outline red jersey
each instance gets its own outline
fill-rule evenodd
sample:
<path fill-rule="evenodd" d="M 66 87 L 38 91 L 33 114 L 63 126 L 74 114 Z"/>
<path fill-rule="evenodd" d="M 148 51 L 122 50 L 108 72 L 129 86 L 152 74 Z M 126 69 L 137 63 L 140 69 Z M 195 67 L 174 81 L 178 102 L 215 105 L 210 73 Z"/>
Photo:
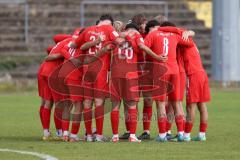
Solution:
<path fill-rule="evenodd" d="M 177 45 L 191 46 L 192 44 L 186 41 L 183 41 L 181 37 L 177 34 L 174 33 L 164 32 L 156 30 L 149 33 L 145 39 L 145 44 L 151 49 L 158 55 L 162 55 L 163 54 L 166 56 L 168 56 L 168 59 L 166 63 L 168 70 L 167 74 L 174 74 L 179 73 L 179 69 L 177 61 L 177 55 L 176 51 Z M 159 64 L 159 61 L 154 60 L 154 62 L 158 62 Z"/>
<path fill-rule="evenodd" d="M 178 57 L 179 57 L 179 61 L 183 61 L 185 70 L 187 75 L 189 75 L 193 73 L 198 71 L 202 71 L 204 70 L 201 59 L 199 52 L 196 45 L 192 39 L 190 39 L 191 47 L 189 47 L 179 46 L 179 53 L 180 53 Z M 160 27 L 159 29 L 160 31 L 164 31 L 173 32 L 181 35 L 181 34 L 186 30 L 182 28 L 170 27 Z M 181 67 L 180 70 L 182 70 Z"/>
<path fill-rule="evenodd" d="M 181 47 L 181 53 L 183 57 L 184 64 L 185 70 L 187 75 L 190 75 L 196 72 L 200 71 L 204 71 L 203 65 L 202 64 L 201 57 L 200 55 L 197 47 L 193 40 L 190 40 L 190 42 L 194 45 L 191 47 Z"/>
<path fill-rule="evenodd" d="M 47 76 L 49 76 L 57 67 L 63 63 L 63 60 L 61 59 L 57 59 L 57 60 L 45 62 L 43 67 L 42 70 L 42 75 Z M 58 43 L 54 46 L 49 55 L 56 54 L 57 54 L 61 53 L 61 49 L 73 39 L 71 38 L 67 38 L 69 39 L 65 39 L 65 40 Z M 66 56 L 68 55 L 63 55 Z"/>
<path fill-rule="evenodd" d="M 60 52 L 61 52 L 62 55 L 66 55 L 63 57 L 65 57 L 65 61 L 64 62 L 68 61 L 71 57 L 77 58 L 81 56 L 82 54 L 82 50 L 79 49 L 81 48 L 74 49 L 70 48 L 68 43 L 66 44 L 65 44 L 63 48 L 62 48 Z M 77 69 L 77 68 L 75 69 L 71 72 L 68 74 L 66 78 L 73 80 L 77 80 L 81 79 L 83 73 L 82 72 L 82 68 Z M 61 76 L 61 71 L 60 69 L 59 76 Z"/>
<path fill-rule="evenodd" d="M 83 36 L 76 39 L 75 41 L 78 47 L 81 44 L 83 44 L 87 42 L 94 41 L 101 35 L 102 35 L 105 37 L 104 41 L 95 46 L 92 47 L 85 51 L 85 54 L 89 55 L 93 55 L 97 53 L 96 52 L 102 49 L 104 45 L 110 41 L 114 41 L 119 35 L 111 25 L 102 25 L 98 26 L 93 26 L 86 28 L 82 34 L 83 34 Z M 103 64 L 103 69 L 107 69 L 108 70 L 110 66 L 110 55 L 108 54 L 106 54 L 100 58 L 102 60 Z"/>
<path fill-rule="evenodd" d="M 182 47 L 179 47 L 178 45 L 177 50 L 177 60 L 179 68 L 179 72 L 185 72 L 184 65 L 183 54 L 181 54 L 182 52 Z"/>
<path fill-rule="evenodd" d="M 58 34 L 54 36 L 53 39 L 56 44 L 59 42 L 60 42 L 68 38 L 71 38 L 72 36 L 68 34 Z"/>
<path fill-rule="evenodd" d="M 111 73 L 111 77 L 126 78 L 130 78 L 128 79 L 135 78 L 138 76 L 137 68 L 138 56 L 142 54 L 142 53 L 138 46 L 139 44 L 144 43 L 144 41 L 141 35 L 136 33 L 133 37 L 126 36 L 126 42 L 121 46 L 123 47 L 116 47 L 112 53 L 113 53 L 112 56 Z"/>

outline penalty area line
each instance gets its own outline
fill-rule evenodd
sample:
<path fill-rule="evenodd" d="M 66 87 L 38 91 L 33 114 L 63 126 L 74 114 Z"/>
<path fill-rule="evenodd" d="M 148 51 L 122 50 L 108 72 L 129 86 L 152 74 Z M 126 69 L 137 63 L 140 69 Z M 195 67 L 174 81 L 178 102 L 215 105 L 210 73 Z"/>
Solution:
<path fill-rule="evenodd" d="M 44 160 L 58 160 L 57 158 L 46 154 L 42 154 L 37 152 L 32 152 L 26 151 L 16 150 L 10 149 L 0 148 L 0 152 L 8 152 L 21 154 L 26 155 L 30 155 L 40 158 Z"/>

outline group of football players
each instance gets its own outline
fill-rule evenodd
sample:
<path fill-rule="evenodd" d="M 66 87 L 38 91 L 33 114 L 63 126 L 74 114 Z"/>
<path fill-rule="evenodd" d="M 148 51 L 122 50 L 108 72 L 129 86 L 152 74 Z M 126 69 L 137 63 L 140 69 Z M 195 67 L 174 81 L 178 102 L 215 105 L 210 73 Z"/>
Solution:
<path fill-rule="evenodd" d="M 48 47 L 47 51 L 48 55 L 40 66 L 38 74 L 38 79 L 39 95 L 42 99 L 39 113 L 43 129 L 43 140 L 50 140 L 52 137 L 49 130 L 51 115 L 51 111 L 54 104 L 54 119 L 56 130 L 56 138 L 64 141 L 77 142 L 81 139 L 78 136 L 81 120 L 83 119 L 85 126 L 85 136 L 84 140 L 90 142 L 94 141 L 101 142 L 106 141 L 106 137 L 103 136 L 104 115 L 107 114 L 105 101 L 109 98 L 111 102 L 110 113 L 111 126 L 113 135 L 111 141 L 117 142 L 121 139 L 127 139 L 131 142 L 140 142 L 143 140 L 150 139 L 150 127 L 152 116 L 152 110 L 153 102 L 156 101 L 158 134 L 155 140 L 159 142 L 172 141 L 205 141 L 208 118 L 208 114 L 206 104 L 210 99 L 210 95 L 207 75 L 203 67 L 198 49 L 192 38 L 196 34 L 192 31 L 177 27 L 165 17 L 160 15 L 149 20 L 142 14 L 137 14 L 125 24 L 120 21 L 114 21 L 110 14 L 104 14 L 97 20 L 96 25 L 83 28 L 76 28 L 72 35 L 64 34 L 55 35 L 53 39 L 56 44 Z M 126 132 L 120 137 L 118 131 L 121 101 L 123 101 Z M 195 112 L 196 106 L 200 113 L 200 122 L 199 133 L 196 137 L 192 138 L 190 136 L 195 118 Z M 143 100 L 142 123 L 143 121 L 143 133 L 137 137 L 136 132 L 139 114 L 140 110 L 138 106 L 140 100 Z M 172 137 L 171 128 L 174 118 L 177 126 L 177 135 Z M 186 113 L 185 115 L 182 103 L 186 91 Z M 93 131 L 92 127 L 93 111 L 96 124 L 96 131 Z M 68 131 L 71 122 L 71 132 Z"/>

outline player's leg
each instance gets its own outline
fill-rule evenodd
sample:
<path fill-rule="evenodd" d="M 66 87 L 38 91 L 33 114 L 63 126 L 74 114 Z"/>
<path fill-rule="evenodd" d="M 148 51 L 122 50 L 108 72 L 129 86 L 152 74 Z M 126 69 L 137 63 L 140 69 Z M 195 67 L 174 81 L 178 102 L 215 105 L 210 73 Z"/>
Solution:
<path fill-rule="evenodd" d="M 119 110 L 121 103 L 121 101 L 115 101 L 117 100 L 113 101 L 112 102 L 111 120 L 111 123 L 113 136 L 112 138 L 112 142 L 118 142 L 119 140 L 118 130 L 119 122 Z"/>
<path fill-rule="evenodd" d="M 150 129 L 152 114 L 152 106 L 153 102 L 152 98 L 151 93 L 146 92 L 144 91 L 148 90 L 148 87 L 143 87 L 142 90 L 142 94 L 144 98 L 143 103 L 143 120 L 143 128 L 144 132 L 139 136 L 139 139 L 150 139 Z M 140 86 L 151 86 L 150 88 L 152 87 L 153 83 L 152 70 L 152 64 L 146 62 L 145 67 L 144 67 L 140 65 L 141 69 L 142 68 L 143 72 L 149 72 L 148 76 L 143 78 L 140 78 L 139 80 Z"/>
<path fill-rule="evenodd" d="M 44 93 L 44 89 L 45 85 L 44 87 L 44 81 L 43 76 L 41 76 L 38 72 L 38 89 L 39 97 L 41 97 L 41 103 L 39 109 L 39 114 L 41 122 L 42 125 L 43 123 L 43 116 L 42 115 L 43 109 L 45 105 Z"/>
<path fill-rule="evenodd" d="M 163 142 L 167 141 L 166 132 L 168 131 L 166 131 L 167 115 L 166 117 L 165 103 L 164 101 L 156 100 L 157 114 L 157 118 L 159 135 L 157 136 L 156 141 Z"/>
<path fill-rule="evenodd" d="M 191 103 L 192 102 L 197 103 L 198 109 L 200 112 L 200 131 L 199 135 L 195 138 L 191 138 L 193 139 L 191 140 L 202 141 L 206 140 L 205 131 L 206 133 L 208 114 L 206 104 L 210 99 L 210 93 L 209 89 L 208 78 L 206 72 L 197 72 L 189 76 L 189 83 L 187 99 L 187 103 Z"/>
<path fill-rule="evenodd" d="M 43 135 L 43 140 L 49 140 L 50 137 L 51 139 L 51 134 L 49 130 L 50 126 L 51 112 L 51 110 L 53 105 L 53 101 L 49 100 L 45 100 L 45 104 L 42 110 L 42 121 L 43 131 L 44 137 Z"/>
<path fill-rule="evenodd" d="M 208 113 L 206 103 L 202 102 L 203 103 L 199 103 L 197 104 L 199 112 L 200 112 L 200 118 L 199 133 L 197 137 L 193 138 L 193 140 L 198 141 L 206 141 L 206 131 L 208 124 Z"/>
<path fill-rule="evenodd" d="M 126 130 L 125 133 L 124 133 L 118 138 L 121 139 L 128 139 L 130 135 L 129 118 L 128 120 L 128 108 L 127 104 L 123 103 L 124 109 L 124 117 Z"/>
<path fill-rule="evenodd" d="M 165 107 L 166 111 L 167 119 L 166 127 L 167 135 L 167 139 L 169 140 L 174 138 L 171 133 L 171 130 L 172 124 L 174 121 L 174 116 L 175 118 L 174 114 L 174 111 L 172 105 L 169 103 L 167 103 Z"/>
<path fill-rule="evenodd" d="M 41 122 L 42 126 L 43 124 L 43 110 L 45 105 L 45 101 L 42 97 L 41 100 L 41 104 L 39 110 L 39 114 Z"/>
<path fill-rule="evenodd" d="M 103 132 L 104 115 L 104 99 L 102 98 L 96 98 L 94 99 L 95 105 L 95 110 L 94 112 L 96 124 L 96 139 L 94 140 L 99 141 L 104 141 Z"/>
<path fill-rule="evenodd" d="M 51 91 L 48 85 L 48 78 L 45 76 L 39 76 L 38 79 L 39 92 L 39 96 L 42 97 L 41 105 L 40 110 L 40 116 L 42 124 L 43 130 L 43 140 L 49 140 L 51 138 L 51 134 L 49 130 L 50 124 L 51 111 L 53 104 L 53 98 L 51 94 Z"/>
<path fill-rule="evenodd" d="M 144 131 L 138 138 L 142 140 L 145 139 L 150 139 L 150 129 L 152 114 L 152 104 L 153 102 L 151 97 L 146 97 L 144 98 L 143 111 L 143 129 Z"/>
<path fill-rule="evenodd" d="M 177 125 L 178 135 L 178 141 L 183 141 L 184 127 L 184 117 L 182 111 L 180 107 L 180 100 L 179 102 L 180 96 L 180 75 L 178 74 L 170 74 L 168 78 L 169 82 L 171 82 L 173 86 L 173 90 L 168 94 L 168 98 L 169 102 L 172 106 L 174 110 L 175 119 L 176 127 Z"/>
<path fill-rule="evenodd" d="M 63 134 L 62 129 L 62 117 L 63 109 L 65 104 L 64 103 L 66 102 L 62 101 L 59 101 L 55 103 L 54 114 L 54 120 L 56 131 L 56 137 L 57 141 L 59 138 L 60 140 Z"/>
<path fill-rule="evenodd" d="M 62 127 L 63 135 L 62 140 L 65 141 L 69 141 L 69 134 L 70 118 L 70 114 L 73 107 L 73 105 L 72 101 L 67 99 L 68 100 L 63 100 L 65 101 L 61 103 L 65 103 L 64 104 L 62 115 Z"/>
<path fill-rule="evenodd" d="M 129 121 L 130 133 L 129 142 L 141 142 L 141 140 L 139 140 L 136 136 L 137 123 L 138 117 L 137 104 L 138 103 L 134 101 L 124 100 L 124 103 L 126 103 L 128 107 L 128 117 Z"/>
<path fill-rule="evenodd" d="M 178 133 L 178 141 L 183 141 L 184 127 L 184 117 L 182 111 L 181 112 L 179 101 L 172 101 L 171 104 L 173 106 L 175 117 L 175 122 L 177 127 Z"/>
<path fill-rule="evenodd" d="M 191 133 L 193 126 L 195 118 L 195 111 L 197 103 L 189 103 L 191 104 L 187 104 L 186 109 L 187 112 L 185 126 L 184 141 L 190 141 L 191 139 Z"/>
<path fill-rule="evenodd" d="M 102 69 L 99 74 L 97 79 L 96 80 L 94 84 L 94 89 L 98 89 L 93 91 L 95 92 L 93 93 L 94 97 L 95 109 L 94 114 L 95 112 L 96 130 L 96 136 L 95 141 L 100 142 L 102 142 L 106 140 L 106 139 L 103 135 L 103 130 L 104 116 L 104 112 L 105 98 L 109 92 L 108 74 L 108 70 L 104 69 Z"/>
<path fill-rule="evenodd" d="M 81 120 L 82 118 L 83 104 L 82 100 L 78 100 L 73 102 L 74 108 L 72 118 L 72 125 L 70 137 L 70 142 L 78 142 L 79 140 L 79 139 L 77 135 L 79 131 L 80 127 Z"/>
<path fill-rule="evenodd" d="M 85 99 L 84 102 L 84 106 L 83 113 L 84 121 L 86 132 L 86 141 L 92 142 L 93 141 L 92 132 L 92 110 L 93 100 L 91 99 Z"/>

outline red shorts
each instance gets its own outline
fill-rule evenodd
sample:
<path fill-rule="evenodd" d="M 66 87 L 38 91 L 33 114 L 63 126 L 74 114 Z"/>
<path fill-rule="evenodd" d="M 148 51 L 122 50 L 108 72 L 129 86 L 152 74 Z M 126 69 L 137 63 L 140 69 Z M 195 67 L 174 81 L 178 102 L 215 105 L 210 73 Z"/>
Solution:
<path fill-rule="evenodd" d="M 110 86 L 111 98 L 112 101 L 121 101 L 123 99 L 127 101 L 134 101 L 138 102 L 139 100 L 139 90 L 138 79 L 134 79 L 118 78 L 112 78 L 110 82 Z"/>
<path fill-rule="evenodd" d="M 38 90 L 39 96 L 43 98 L 44 96 L 44 89 L 45 85 L 44 84 L 44 80 L 43 76 L 38 74 Z"/>
<path fill-rule="evenodd" d="M 69 97 L 71 101 L 83 101 L 83 93 L 82 82 L 79 78 L 79 80 L 67 79 L 67 81 L 66 81 L 68 86 L 69 92 Z"/>
<path fill-rule="evenodd" d="M 46 76 L 38 75 L 38 86 L 39 96 L 41 97 L 45 100 L 53 100 L 53 96 L 51 92 L 51 88 L 50 90 L 48 83 L 48 78 Z"/>
<path fill-rule="evenodd" d="M 53 97 L 52 98 L 54 102 L 60 101 L 66 99 L 67 99 L 67 95 L 65 93 L 61 93 L 61 92 L 55 90 L 54 88 L 58 88 L 58 89 L 62 87 L 63 86 L 57 86 L 59 85 L 58 81 L 59 83 L 59 78 L 53 79 L 50 80 L 53 81 L 55 86 L 50 86 L 49 83 L 49 77 L 45 76 L 44 75 L 44 80 L 43 78 L 44 84 L 48 87 L 45 87 L 44 95 L 46 100 L 50 99 L 49 98 L 49 97 Z"/>
<path fill-rule="evenodd" d="M 180 95 L 179 100 L 182 101 L 183 101 L 184 95 L 185 95 L 186 81 L 186 76 L 185 72 L 180 72 Z"/>
<path fill-rule="evenodd" d="M 160 91 L 162 92 L 160 96 L 154 97 L 153 98 L 154 100 L 161 101 L 167 101 L 165 100 L 172 101 L 178 101 L 180 98 L 180 78 L 179 74 L 167 74 L 163 76 L 162 75 L 161 80 L 165 82 L 164 84 L 159 85 L 159 88 L 163 88 Z"/>
<path fill-rule="evenodd" d="M 65 99 L 69 99 L 67 98 L 69 97 L 67 93 L 62 93 L 55 90 L 49 86 L 49 87 L 51 90 L 51 94 L 53 98 L 53 101 L 56 102 L 61 101 Z M 55 86 L 56 85 L 58 85 L 57 81 L 59 80 L 57 78 Z M 57 87 L 59 88 L 62 86 Z"/>
<path fill-rule="evenodd" d="M 208 82 L 208 78 L 206 73 L 205 71 L 201 71 L 192 74 L 188 76 L 187 95 L 186 99 L 187 103 L 188 104 L 202 102 L 206 102 L 210 101 L 210 91 Z"/>
<path fill-rule="evenodd" d="M 146 63 L 143 69 L 143 71 L 141 75 L 139 75 L 139 85 L 142 91 L 142 96 L 145 97 L 151 97 L 151 93 L 147 92 L 146 91 L 150 88 L 152 88 L 153 84 L 153 64 L 151 63 Z"/>
<path fill-rule="evenodd" d="M 108 70 L 102 70 L 98 73 L 94 72 L 86 72 L 88 73 L 84 74 L 83 81 L 83 85 L 84 89 L 83 90 L 84 94 L 84 98 L 86 99 L 101 98 L 105 98 L 109 97 L 109 93 L 108 78 Z"/>

